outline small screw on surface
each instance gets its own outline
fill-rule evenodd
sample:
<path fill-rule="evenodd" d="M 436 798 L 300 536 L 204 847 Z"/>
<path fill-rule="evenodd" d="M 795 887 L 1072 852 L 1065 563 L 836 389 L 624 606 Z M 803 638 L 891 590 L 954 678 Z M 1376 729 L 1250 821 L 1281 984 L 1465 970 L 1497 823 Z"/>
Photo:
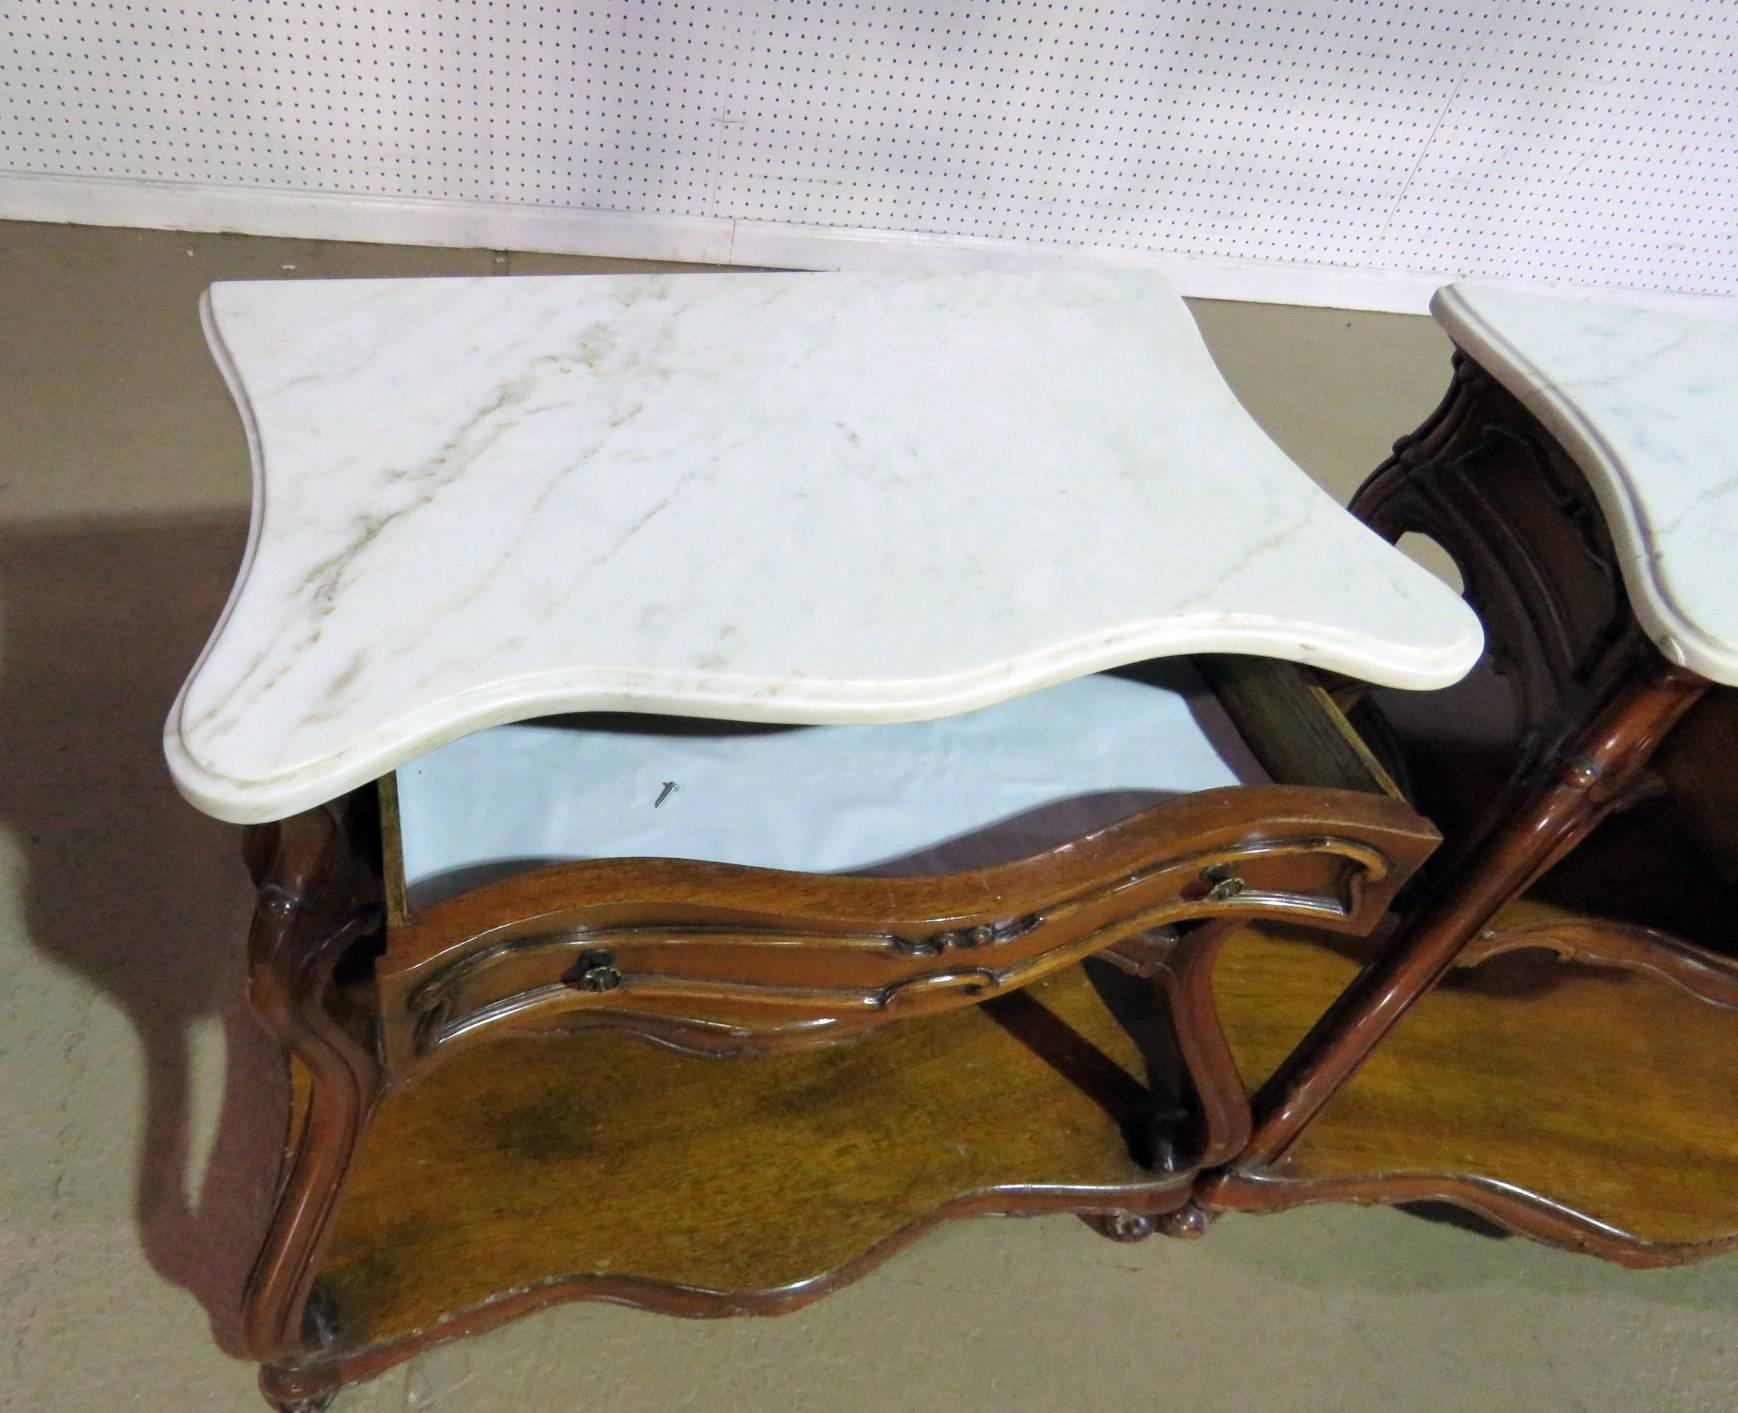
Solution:
<path fill-rule="evenodd" d="M 662 785 L 662 789 L 657 798 L 654 805 L 655 809 L 661 807 L 665 801 L 679 788 L 675 781 L 664 781 Z"/>
<path fill-rule="evenodd" d="M 621 984 L 621 975 L 617 969 L 608 965 L 598 965 L 586 969 L 580 976 L 580 988 L 588 992 L 598 993 L 617 989 Z"/>
<path fill-rule="evenodd" d="M 1202 879 L 1210 885 L 1206 897 L 1208 901 L 1228 901 L 1245 891 L 1247 884 L 1225 864 L 1209 866 L 1202 874 Z"/>
<path fill-rule="evenodd" d="M 571 984 L 580 990 L 594 993 L 610 991 L 622 986 L 622 976 L 615 964 L 613 952 L 606 950 L 598 950 L 581 955 L 573 972 Z"/>

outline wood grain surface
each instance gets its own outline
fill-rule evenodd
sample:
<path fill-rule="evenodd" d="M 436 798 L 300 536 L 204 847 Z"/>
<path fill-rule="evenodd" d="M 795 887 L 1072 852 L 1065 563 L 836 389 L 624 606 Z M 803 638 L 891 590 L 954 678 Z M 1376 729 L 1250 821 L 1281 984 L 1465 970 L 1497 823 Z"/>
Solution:
<path fill-rule="evenodd" d="M 445 1322 L 454 1331 L 509 1314 L 531 1302 L 588 1295 L 696 1315 L 793 1307 L 856 1275 L 947 1211 L 1161 1211 L 1184 1200 L 1188 1178 L 1155 1176 L 1138 1159 L 1152 1119 L 1146 1046 L 1115 1015 L 1147 984 L 1107 969 L 1073 966 L 1012 997 L 879 1030 L 854 1045 L 723 1064 L 684 1056 L 619 1035 L 506 1039 L 456 1056 L 432 1081 L 386 1095 L 352 1164 L 315 1283 L 315 1299 L 339 1344 L 353 1350 Z"/>
<path fill-rule="evenodd" d="M 1318 1200 L 1389 1201 L 1443 1198 L 1473 1208 L 1518 1231 L 1634 1265 L 1665 1264 L 1714 1254 L 1738 1240 L 1738 965 L 1710 953 L 1600 920 L 1523 902 L 1505 909 L 1477 949 L 1478 965 L 1458 969 L 1417 1002 L 1283 1157 L 1267 1173 L 1222 1180 L 1209 1188 L 1214 1206 L 1269 1209 Z M 1355 972 L 1356 963 L 1326 946 L 1272 929 L 1245 929 L 1223 946 L 1217 973 L 1219 1015 L 1244 1074 L 1269 1073 Z"/>

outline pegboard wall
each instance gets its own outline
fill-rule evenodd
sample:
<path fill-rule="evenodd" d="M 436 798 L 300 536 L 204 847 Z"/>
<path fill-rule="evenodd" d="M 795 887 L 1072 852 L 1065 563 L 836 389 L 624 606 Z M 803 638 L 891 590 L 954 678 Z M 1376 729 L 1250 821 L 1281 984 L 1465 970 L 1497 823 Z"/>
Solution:
<path fill-rule="evenodd" d="M 590 5 L 553 0 L 125 0 L 0 0 L 0 216 L 840 267 L 1085 260 L 1165 265 L 1188 291 L 1411 309 L 1444 277 L 1469 274 L 1697 293 L 1738 293 L 1738 5 L 1726 0 L 1631 4 L 1562 0 L 1151 0 L 1144 4 L 1047 0 L 618 0 Z"/>

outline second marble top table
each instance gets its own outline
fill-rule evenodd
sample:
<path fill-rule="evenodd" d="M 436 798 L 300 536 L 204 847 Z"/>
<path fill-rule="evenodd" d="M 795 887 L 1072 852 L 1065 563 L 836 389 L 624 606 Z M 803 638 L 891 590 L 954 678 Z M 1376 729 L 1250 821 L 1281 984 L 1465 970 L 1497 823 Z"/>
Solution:
<path fill-rule="evenodd" d="M 1738 685 L 1738 598 L 1731 566 L 1732 545 L 1738 534 L 1738 452 L 1734 451 L 1733 418 L 1738 409 L 1738 300 L 1634 295 L 1575 289 L 1541 290 L 1474 283 L 1445 287 L 1431 307 L 1441 325 L 1552 432 L 1589 480 L 1617 547 L 1621 572 L 1637 617 L 1666 659 L 1721 684 Z"/>
<path fill-rule="evenodd" d="M 1350 518 L 1272 444 L 1230 394 L 1177 295 L 1147 273 L 898 276 L 744 274 L 247 283 L 214 286 L 205 305 L 206 330 L 246 420 L 256 476 L 253 537 L 230 607 L 170 717 L 166 747 L 178 787 L 208 813 L 239 822 L 278 818 L 329 799 L 471 729 L 561 711 L 619 709 L 773 722 L 907 721 L 973 709 L 1101 668 L 1168 654 L 1216 651 L 1285 657 L 1397 687 L 1430 688 L 1457 680 L 1480 654 L 1479 624 L 1456 595 Z"/>

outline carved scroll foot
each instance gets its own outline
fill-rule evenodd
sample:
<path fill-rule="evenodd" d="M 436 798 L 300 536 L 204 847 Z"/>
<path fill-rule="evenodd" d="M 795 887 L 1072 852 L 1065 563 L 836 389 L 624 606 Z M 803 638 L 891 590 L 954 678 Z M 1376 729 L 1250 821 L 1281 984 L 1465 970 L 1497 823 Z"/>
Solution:
<path fill-rule="evenodd" d="M 1155 1229 L 1165 1236 L 1177 1239 L 1194 1240 L 1203 1236 L 1215 1218 L 1213 1212 L 1191 1201 L 1174 1211 L 1160 1215 L 1155 1222 Z"/>
<path fill-rule="evenodd" d="M 278 1371 L 271 1366 L 267 1366 L 261 1370 L 261 1390 L 267 1403 L 278 1413 L 322 1413 L 331 1408 L 336 1399 L 338 1390 L 334 1389 L 311 1395 L 288 1394 L 281 1391 L 277 1377 Z"/>
<path fill-rule="evenodd" d="M 285 1402 L 271 1401 L 271 1407 L 279 1413 L 322 1413 L 333 1406 L 336 1396 L 334 1392 L 312 1398 Z"/>
<path fill-rule="evenodd" d="M 1218 1165 L 1237 1154 L 1249 1134 L 1251 1119 L 1246 1089 L 1222 1033 L 1212 993 L 1212 970 L 1222 945 L 1243 925 L 1237 920 L 1216 920 L 1184 930 L 1166 927 L 1127 938 L 1103 954 L 1103 959 L 1127 973 L 1153 982 L 1174 1049 L 1182 1092 L 1154 1118 L 1150 1161 L 1155 1171 L 1175 1174 Z"/>
<path fill-rule="evenodd" d="M 351 1016 L 337 998 L 336 971 L 348 951 L 368 940 L 380 925 L 378 880 L 367 862 L 364 842 L 369 821 L 356 818 L 370 800 L 354 797 L 251 832 L 246 843 L 247 861 L 260 889 L 249 945 L 250 991 L 256 1014 L 299 1064 L 308 1084 L 272 1219 L 244 1295 L 243 1322 L 247 1345 L 264 1363 L 262 1387 L 268 1400 L 282 1407 L 324 1407 L 325 1389 L 311 1393 L 287 1373 L 288 1363 L 331 1341 L 333 1332 L 310 1293 L 315 1264 L 378 1084 L 368 1018 Z"/>
<path fill-rule="evenodd" d="M 1157 1219 L 1153 1214 L 1121 1211 L 1107 1214 L 1087 1214 L 1082 1217 L 1083 1222 L 1105 1238 L 1121 1243 L 1133 1243 L 1143 1241 L 1151 1237 L 1157 1229 Z"/>

